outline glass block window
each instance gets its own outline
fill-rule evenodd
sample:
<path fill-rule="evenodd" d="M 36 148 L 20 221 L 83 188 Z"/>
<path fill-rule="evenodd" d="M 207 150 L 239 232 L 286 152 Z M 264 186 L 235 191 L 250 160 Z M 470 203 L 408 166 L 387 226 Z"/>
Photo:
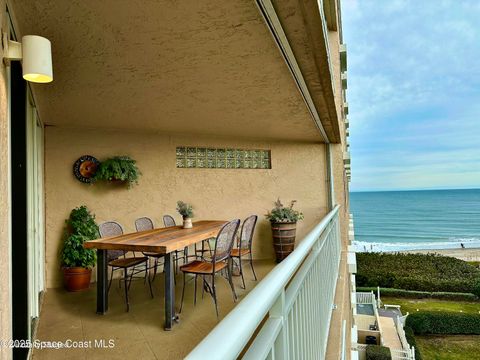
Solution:
<path fill-rule="evenodd" d="M 271 154 L 270 150 L 248 150 L 228 148 L 216 148 L 188 147 L 183 146 L 176 148 L 176 168 L 211 168 L 234 169 L 271 169 Z"/>

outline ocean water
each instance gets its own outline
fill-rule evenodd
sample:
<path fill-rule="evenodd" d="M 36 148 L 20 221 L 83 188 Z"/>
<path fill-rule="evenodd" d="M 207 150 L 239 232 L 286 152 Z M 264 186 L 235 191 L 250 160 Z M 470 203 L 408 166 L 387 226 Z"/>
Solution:
<path fill-rule="evenodd" d="M 353 244 L 358 251 L 386 251 L 424 249 L 456 249 L 461 248 L 461 243 L 466 248 L 480 247 L 480 189 L 462 190 L 401 191 L 377 192 L 354 192 L 350 194 L 350 210 L 353 215 L 355 234 L 355 240 Z"/>

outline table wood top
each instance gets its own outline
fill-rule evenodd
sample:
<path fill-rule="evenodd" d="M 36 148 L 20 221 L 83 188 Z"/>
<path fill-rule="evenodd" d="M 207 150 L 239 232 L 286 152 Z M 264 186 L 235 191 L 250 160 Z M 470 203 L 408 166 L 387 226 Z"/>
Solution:
<path fill-rule="evenodd" d="M 216 220 L 195 221 L 192 229 L 184 229 L 180 226 L 169 227 L 125 234 L 118 236 L 99 239 L 85 242 L 84 248 L 93 248 L 105 250 L 116 250 L 135 251 L 156 252 L 166 254 L 176 250 L 183 250 L 185 247 L 216 236 L 222 227 L 228 221 Z"/>

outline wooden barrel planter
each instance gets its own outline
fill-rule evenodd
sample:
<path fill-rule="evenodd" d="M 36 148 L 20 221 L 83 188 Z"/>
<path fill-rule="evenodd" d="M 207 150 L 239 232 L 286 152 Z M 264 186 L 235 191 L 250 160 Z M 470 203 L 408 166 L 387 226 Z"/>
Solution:
<path fill-rule="evenodd" d="M 296 233 L 296 222 L 294 223 L 273 223 L 271 224 L 273 240 L 275 251 L 277 264 L 278 263 L 285 259 L 294 249 Z"/>
<path fill-rule="evenodd" d="M 69 291 L 73 292 L 85 290 L 89 288 L 90 284 L 91 274 L 92 270 L 87 268 L 79 267 L 73 267 L 69 268 L 63 268 L 64 276 L 64 282 L 65 288 Z"/>

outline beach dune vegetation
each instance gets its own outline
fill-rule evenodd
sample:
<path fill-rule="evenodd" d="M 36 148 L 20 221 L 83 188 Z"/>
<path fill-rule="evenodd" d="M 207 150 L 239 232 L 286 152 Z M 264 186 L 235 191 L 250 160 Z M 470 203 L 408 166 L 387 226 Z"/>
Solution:
<path fill-rule="evenodd" d="M 431 254 L 378 253 L 357 253 L 357 264 L 358 268 L 356 278 L 358 287 L 376 287 L 391 288 L 429 292 L 447 292 L 470 293 L 480 296 L 480 270 L 464 261 L 455 258 Z"/>
<path fill-rule="evenodd" d="M 459 301 L 476 302 L 480 299 L 472 293 L 448 292 L 434 292 L 411 290 L 400 289 L 390 288 L 380 288 L 381 297 L 399 298 L 414 299 L 438 299 L 442 300 Z M 378 287 L 357 287 L 357 292 L 373 292 L 377 295 Z"/>
<path fill-rule="evenodd" d="M 453 312 L 421 311 L 408 316 L 404 327 L 412 329 L 415 335 L 426 335 L 430 334 L 443 335 L 458 335 L 462 334 L 467 335 L 480 335 L 480 314 L 473 314 Z"/>

